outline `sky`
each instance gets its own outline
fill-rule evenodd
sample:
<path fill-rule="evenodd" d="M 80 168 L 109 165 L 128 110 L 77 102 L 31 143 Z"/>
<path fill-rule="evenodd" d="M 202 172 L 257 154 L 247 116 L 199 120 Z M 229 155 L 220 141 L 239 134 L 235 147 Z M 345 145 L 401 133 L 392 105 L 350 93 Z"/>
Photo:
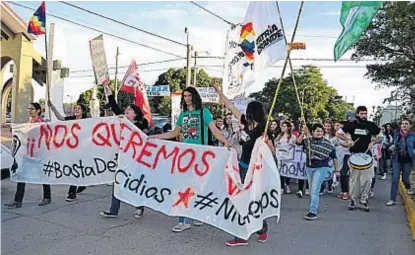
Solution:
<path fill-rule="evenodd" d="M 226 31 L 230 29 L 229 25 L 189 2 L 124 2 L 120 1 L 98 2 L 73 1 L 74 4 L 159 35 L 186 44 L 185 26 L 189 32 L 189 42 L 199 51 L 208 51 L 211 56 L 223 56 L 226 38 Z M 76 100 L 83 91 L 92 87 L 94 81 L 88 41 L 101 34 L 52 17 L 47 15 L 47 23 L 55 23 L 54 59 L 60 59 L 64 67 L 70 68 L 70 77 L 65 80 L 64 102 Z M 341 2 L 311 2 L 307 1 L 304 6 L 297 33 L 297 41 L 306 42 L 307 50 L 293 51 L 292 58 L 318 58 L 333 59 L 333 49 L 336 39 L 342 30 L 339 20 Z M 306 64 L 318 65 L 329 85 L 336 88 L 339 94 L 351 102 L 354 96 L 356 105 L 365 105 L 370 109 L 374 106 L 381 105 L 384 98 L 390 95 L 390 89 L 375 90 L 376 85 L 364 77 L 366 71 L 365 63 L 324 61 L 293 61 L 294 68 Z M 135 41 L 185 57 L 186 47 L 161 39 L 95 16 L 58 2 L 47 1 L 47 12 Z M 115 67 L 116 47 L 120 50 L 119 63 L 119 80 L 123 77 L 131 60 L 135 59 L 138 64 L 143 63 L 178 58 L 105 35 L 104 34 L 104 41 L 108 67 Z M 210 2 L 198 2 L 197 3 L 234 23 L 242 23 L 249 2 Z M 146 85 L 153 85 L 159 75 L 171 67 L 180 68 L 186 66 L 186 60 L 143 66 L 139 70 Z M 280 2 L 284 23 L 288 36 L 292 32 L 300 2 Z M 274 67 L 267 70 L 248 92 L 260 91 L 269 79 L 280 76 L 283 61 L 279 61 Z M 222 77 L 223 59 L 198 59 L 198 65 L 209 65 L 203 69 L 211 76 Z M 28 21 L 34 12 L 9 3 L 9 5 L 24 21 Z M 35 43 L 35 48 L 44 56 L 44 39 L 41 35 Z M 36 98 L 44 98 L 44 88 L 34 84 Z M 40 5 L 40 1 L 27 2 L 21 1 L 20 4 L 36 8 Z M 341 59 L 349 59 L 353 51 L 349 50 Z M 114 79 L 114 72 L 110 72 L 110 76 Z M 91 71 L 78 72 L 87 69 Z"/>

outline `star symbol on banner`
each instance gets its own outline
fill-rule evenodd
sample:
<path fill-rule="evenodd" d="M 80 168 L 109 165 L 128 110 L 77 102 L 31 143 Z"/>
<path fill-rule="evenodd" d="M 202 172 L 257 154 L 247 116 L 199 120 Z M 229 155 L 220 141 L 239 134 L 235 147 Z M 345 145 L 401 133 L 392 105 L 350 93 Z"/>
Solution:
<path fill-rule="evenodd" d="M 179 196 L 178 200 L 174 203 L 172 207 L 175 207 L 181 203 L 183 203 L 185 207 L 185 208 L 189 208 L 188 207 L 191 197 L 195 195 L 191 187 L 189 187 L 183 192 L 178 192 L 178 196 Z"/>

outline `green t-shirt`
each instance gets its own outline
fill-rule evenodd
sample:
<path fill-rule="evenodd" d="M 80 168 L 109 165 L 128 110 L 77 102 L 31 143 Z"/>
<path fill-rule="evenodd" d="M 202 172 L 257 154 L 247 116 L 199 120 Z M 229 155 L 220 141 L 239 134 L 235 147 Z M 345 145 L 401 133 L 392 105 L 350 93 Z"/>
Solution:
<path fill-rule="evenodd" d="M 178 118 L 176 125 L 181 127 L 181 132 L 183 135 L 183 142 L 191 144 L 202 144 L 201 131 L 201 112 L 202 111 L 198 110 L 191 111 L 181 112 Z M 203 108 L 204 128 L 204 143 L 207 144 L 208 142 L 208 129 L 209 129 L 208 125 L 213 121 L 213 117 L 211 113 L 207 108 Z"/>

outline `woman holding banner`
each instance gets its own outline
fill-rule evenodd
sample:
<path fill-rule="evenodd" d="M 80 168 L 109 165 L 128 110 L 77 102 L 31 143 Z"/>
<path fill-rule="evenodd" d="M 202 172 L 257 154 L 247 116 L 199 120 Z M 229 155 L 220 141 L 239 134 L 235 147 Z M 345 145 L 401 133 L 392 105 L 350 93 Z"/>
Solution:
<path fill-rule="evenodd" d="M 51 109 L 55 115 L 57 119 L 63 121 L 72 120 L 76 120 L 88 118 L 87 113 L 87 108 L 85 105 L 81 104 L 77 104 L 73 107 L 73 111 L 74 115 L 70 116 L 62 116 L 56 108 L 52 103 L 51 101 L 48 101 L 48 105 Z M 71 185 L 68 192 L 68 196 L 66 199 L 67 202 L 71 202 L 75 200 L 78 192 L 79 193 L 80 193 L 87 189 L 85 188 L 87 187 L 81 186 L 79 187 Z"/>
<path fill-rule="evenodd" d="M 240 132 L 238 129 L 233 126 L 233 116 L 231 113 L 227 113 L 224 117 L 224 122 L 223 127 L 221 130 L 222 133 L 230 145 L 231 143 L 232 147 L 234 147 L 237 153 L 238 159 L 240 158 L 242 149 L 240 143 L 239 145 Z M 219 146 L 224 146 L 224 144 L 220 142 L 219 141 Z"/>
<path fill-rule="evenodd" d="M 275 145 L 277 152 L 277 160 L 281 161 L 282 160 L 290 160 L 291 158 L 291 154 L 289 148 L 290 147 L 295 146 L 295 142 L 296 138 L 292 133 L 293 126 L 292 125 L 289 121 L 285 121 L 281 123 L 281 131 L 282 131 L 277 137 L 275 140 Z M 280 176 L 282 191 L 281 189 L 282 194 L 286 193 L 287 194 L 291 194 L 290 183 L 290 178 L 281 176 L 281 178 Z"/>
<path fill-rule="evenodd" d="M 149 128 L 148 121 L 144 117 L 144 115 L 139 107 L 134 104 L 132 104 L 125 109 L 124 114 L 125 118 L 135 124 L 135 126 L 145 133 L 147 133 Z M 99 214 L 102 216 L 108 218 L 116 218 L 118 214 L 120 207 L 120 201 L 113 194 L 109 211 L 104 211 Z M 111 108 L 115 115 L 122 115 L 123 113 L 117 103 L 114 96 L 113 97 L 112 91 L 108 84 L 103 84 L 106 96 L 107 94 L 109 104 Z M 142 217 L 144 212 L 144 206 L 136 207 L 136 211 L 134 215 L 135 218 L 138 219 Z"/>
<path fill-rule="evenodd" d="M 331 142 L 333 146 L 336 146 L 337 140 L 336 134 L 336 130 L 334 129 L 334 125 L 332 121 L 328 120 L 325 120 L 324 123 L 324 129 L 325 133 L 324 137 Z M 325 186 L 326 188 L 326 182 L 328 187 L 327 190 L 328 193 L 331 194 L 334 192 L 333 183 L 333 179 L 329 179 L 331 180 L 324 181 L 322 184 L 320 191 L 320 195 L 324 195 L 326 191 Z M 337 151 L 336 154 L 337 156 Z"/>
<path fill-rule="evenodd" d="M 26 183 L 22 183 L 20 181 L 17 185 L 17 189 L 15 194 L 15 198 L 12 202 L 5 204 L 6 207 L 13 208 L 21 208 L 23 199 L 24 198 L 25 190 Z M 27 109 L 28 110 L 29 118 L 29 123 L 40 123 L 45 121 L 40 117 L 41 115 L 41 105 L 38 103 L 34 102 L 29 105 Z M 50 185 L 43 184 L 43 198 L 39 204 L 37 205 L 41 206 L 44 206 L 51 203 L 51 192 Z M 12 165 L 12 170 L 17 166 Z"/>
<path fill-rule="evenodd" d="M 256 140 L 264 134 L 266 123 L 266 117 L 263 105 L 258 101 L 252 101 L 247 105 L 246 114 L 242 114 L 224 94 L 219 88 L 219 84 L 215 83 L 214 86 L 226 108 L 228 108 L 236 118 L 240 120 L 245 129 L 241 131 L 242 151 L 239 167 L 242 183 L 244 183 L 252 153 Z M 264 220 L 262 229 L 256 233 L 259 235 L 257 242 L 266 242 L 268 238 L 268 226 L 266 221 Z M 233 239 L 226 241 L 226 245 L 231 246 L 239 246 L 248 244 L 248 240 L 244 240 L 236 237 Z M 266 135 L 267 143 L 273 153 L 275 150 L 272 141 L 267 138 L 270 136 Z"/>
<path fill-rule="evenodd" d="M 212 114 L 207 108 L 203 107 L 202 100 L 197 90 L 193 87 L 186 87 L 182 93 L 180 106 L 182 110 L 178 117 L 175 129 L 170 132 L 158 135 L 150 136 L 148 138 L 157 139 L 168 140 L 182 135 L 182 142 L 190 144 L 196 144 L 209 145 L 209 139 L 208 128 L 217 139 L 217 140 L 224 144 L 225 147 L 230 148 L 231 146 L 224 136 L 214 123 Z M 189 218 L 184 217 L 179 217 L 179 224 L 173 227 L 172 232 L 181 232 L 190 228 Z M 202 222 L 194 221 L 194 226 L 199 226 L 203 224 Z"/>
<path fill-rule="evenodd" d="M 319 203 L 319 190 L 329 171 L 329 161 L 333 159 L 334 165 L 334 171 L 337 177 L 339 175 L 337 157 L 335 147 L 328 139 L 324 138 L 324 127 L 320 124 L 314 124 L 311 129 L 312 135 L 306 126 L 304 127 L 301 135 L 297 139 L 297 144 L 302 145 L 306 152 L 307 157 L 306 162 L 306 168 L 307 176 L 310 187 L 310 204 L 308 213 L 303 217 L 307 220 L 314 220 L 317 218 L 317 214 Z M 308 138 L 308 141 L 303 141 Z"/>

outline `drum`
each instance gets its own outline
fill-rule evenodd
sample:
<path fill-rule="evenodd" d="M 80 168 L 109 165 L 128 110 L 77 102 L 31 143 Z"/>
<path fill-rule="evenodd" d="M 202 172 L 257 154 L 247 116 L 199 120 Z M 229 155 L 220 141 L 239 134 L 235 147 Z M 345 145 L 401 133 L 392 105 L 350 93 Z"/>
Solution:
<path fill-rule="evenodd" d="M 349 167 L 350 167 L 357 170 L 367 170 L 371 168 L 373 164 L 373 160 L 372 156 L 365 153 L 358 153 L 351 155 L 349 159 Z"/>

